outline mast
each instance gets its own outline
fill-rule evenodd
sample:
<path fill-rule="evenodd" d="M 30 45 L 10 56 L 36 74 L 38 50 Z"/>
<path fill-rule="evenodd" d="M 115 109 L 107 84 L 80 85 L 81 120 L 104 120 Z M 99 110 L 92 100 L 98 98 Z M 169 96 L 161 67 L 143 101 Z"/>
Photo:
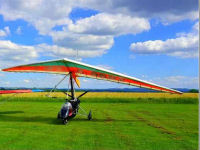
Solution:
<path fill-rule="evenodd" d="M 74 87 L 73 80 L 72 73 L 70 73 L 70 79 L 71 89 L 71 93 L 72 99 L 75 99 L 74 94 Z"/>

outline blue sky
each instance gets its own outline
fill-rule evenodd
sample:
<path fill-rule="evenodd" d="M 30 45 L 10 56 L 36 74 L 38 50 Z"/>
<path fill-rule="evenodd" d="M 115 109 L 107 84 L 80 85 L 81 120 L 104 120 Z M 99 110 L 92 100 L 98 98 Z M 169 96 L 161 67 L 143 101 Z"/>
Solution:
<path fill-rule="evenodd" d="M 28 3 L 24 0 L 10 2 L 0 1 L 2 5 L 0 7 L 0 67 L 2 68 L 44 60 L 48 60 L 62 58 L 68 58 L 75 59 L 78 49 L 78 59 L 83 62 L 102 67 L 165 86 L 176 88 L 198 88 L 198 33 L 199 29 L 198 24 L 198 9 L 196 6 L 199 2 L 194 0 L 187 2 L 183 1 L 183 7 L 175 7 L 179 1 L 173 1 L 173 4 L 166 4 L 164 9 L 162 3 L 158 3 L 157 9 L 152 6 L 156 0 L 151 0 L 152 4 L 144 3 L 142 8 L 140 2 L 135 0 L 131 1 L 127 0 L 123 1 L 112 1 L 112 6 L 109 1 L 105 1 L 104 7 L 99 0 L 91 1 L 82 1 L 74 3 L 68 0 L 60 2 L 50 2 L 43 0 L 38 0 Z M 18 87 L 22 86 L 29 87 L 53 87 L 59 80 L 62 76 L 58 75 L 38 74 L 30 74 L 8 73 L 0 72 L 0 86 L 5 87 Z M 115 84 L 103 81 L 85 79 L 81 79 L 82 83 L 82 88 L 122 88 L 127 86 Z M 66 87 L 64 83 L 59 87 Z M 50 80 L 51 82 L 45 82 Z"/>

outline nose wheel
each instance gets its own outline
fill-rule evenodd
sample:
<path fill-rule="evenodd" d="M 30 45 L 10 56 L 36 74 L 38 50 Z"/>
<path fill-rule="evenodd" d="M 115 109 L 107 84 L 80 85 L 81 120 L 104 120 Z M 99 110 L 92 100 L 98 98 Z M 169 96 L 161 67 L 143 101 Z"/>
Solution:
<path fill-rule="evenodd" d="M 91 109 L 88 115 L 88 120 L 91 120 L 92 118 L 92 114 Z"/>

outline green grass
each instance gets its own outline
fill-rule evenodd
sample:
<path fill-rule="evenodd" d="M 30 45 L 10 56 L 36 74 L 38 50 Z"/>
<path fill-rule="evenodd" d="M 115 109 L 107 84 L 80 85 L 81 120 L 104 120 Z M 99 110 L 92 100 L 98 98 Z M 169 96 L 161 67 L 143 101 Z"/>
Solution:
<path fill-rule="evenodd" d="M 67 126 L 62 125 L 60 121 L 56 119 L 57 114 L 64 100 L 56 100 L 48 98 L 12 98 L 8 101 L 3 101 L 4 97 L 0 97 L 0 120 L 0 149 L 5 150 L 80 150 L 110 150 L 114 149 L 141 150 L 194 150 L 198 149 L 198 100 L 194 98 L 188 99 L 166 99 L 154 99 L 117 98 L 111 98 L 107 99 L 99 98 L 88 98 L 83 99 L 81 106 L 89 111 L 91 108 L 93 115 L 93 120 L 89 121 L 83 116 L 77 116 L 66 125 Z"/>

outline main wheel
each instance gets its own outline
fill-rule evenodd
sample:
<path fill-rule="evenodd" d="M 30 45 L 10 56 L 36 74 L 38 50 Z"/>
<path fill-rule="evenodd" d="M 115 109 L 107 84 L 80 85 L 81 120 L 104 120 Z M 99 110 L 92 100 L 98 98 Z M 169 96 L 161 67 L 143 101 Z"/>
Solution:
<path fill-rule="evenodd" d="M 66 125 L 67 123 L 67 119 L 63 119 L 63 124 Z"/>
<path fill-rule="evenodd" d="M 60 113 L 58 113 L 57 118 L 58 119 L 62 118 L 60 117 Z"/>
<path fill-rule="evenodd" d="M 92 114 L 91 109 L 88 115 L 88 120 L 91 120 L 92 118 Z"/>

